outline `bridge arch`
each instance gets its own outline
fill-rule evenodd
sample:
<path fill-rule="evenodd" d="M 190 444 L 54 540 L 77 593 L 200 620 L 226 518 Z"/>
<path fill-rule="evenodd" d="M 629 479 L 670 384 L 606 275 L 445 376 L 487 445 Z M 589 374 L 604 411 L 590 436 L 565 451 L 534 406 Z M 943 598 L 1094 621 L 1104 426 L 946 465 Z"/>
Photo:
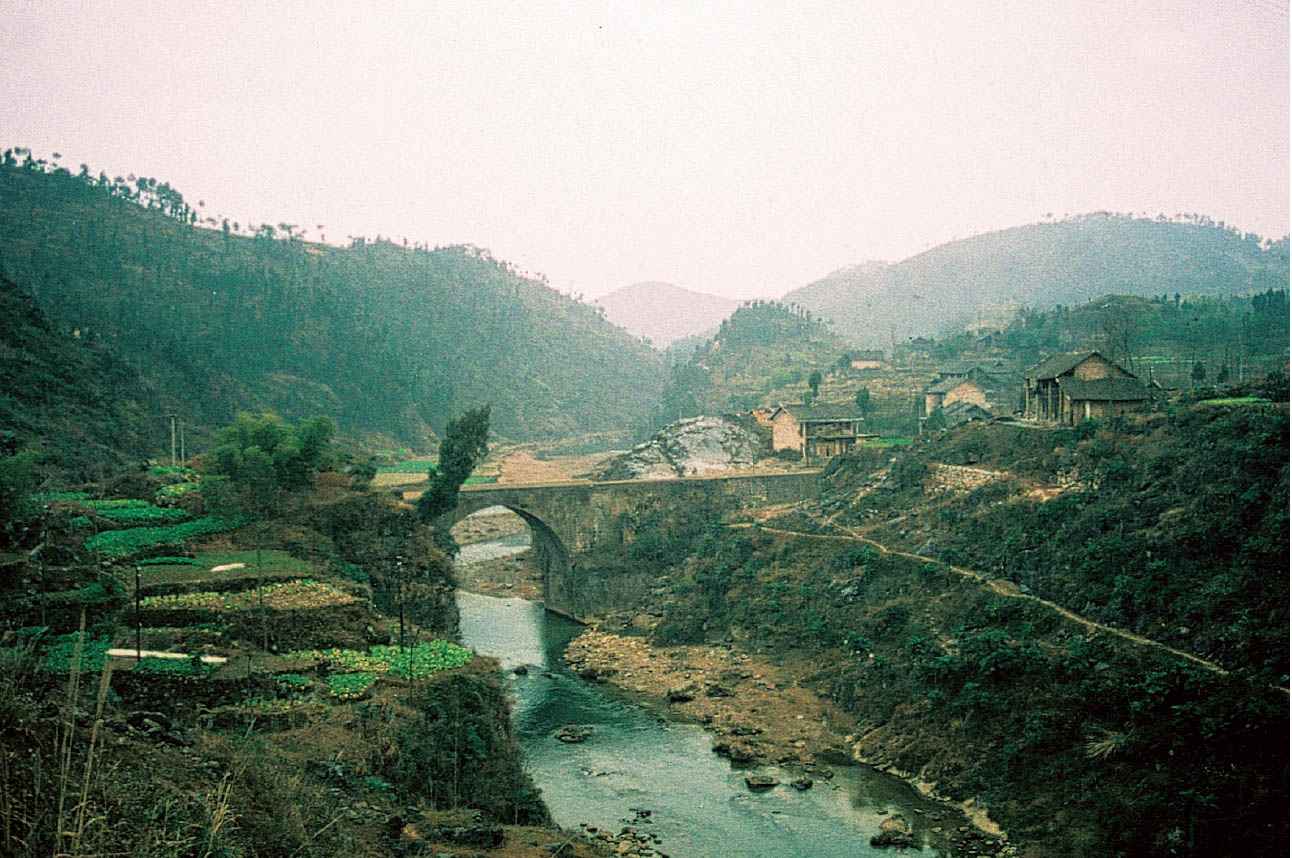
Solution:
<path fill-rule="evenodd" d="M 455 524 L 478 512 L 495 507 L 502 507 L 520 517 L 528 526 L 531 537 L 531 550 L 533 559 L 540 572 L 544 605 L 548 610 L 577 619 L 567 606 L 571 603 L 565 590 L 572 579 L 572 555 L 565 542 L 555 529 L 544 520 L 540 514 L 520 503 L 502 498 L 478 498 L 460 497 L 459 504 L 452 514 L 451 524 Z"/>

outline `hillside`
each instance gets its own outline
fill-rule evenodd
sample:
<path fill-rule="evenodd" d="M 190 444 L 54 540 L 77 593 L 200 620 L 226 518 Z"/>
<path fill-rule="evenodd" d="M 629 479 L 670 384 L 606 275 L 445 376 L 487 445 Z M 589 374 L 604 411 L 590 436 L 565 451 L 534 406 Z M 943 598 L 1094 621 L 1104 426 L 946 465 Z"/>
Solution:
<path fill-rule="evenodd" d="M 157 392 L 144 384 L 133 368 L 99 344 L 56 330 L 31 299 L 11 282 L 0 277 L 0 427 L 0 431 L 13 432 L 18 446 L 39 446 L 48 464 L 67 467 L 73 479 L 93 478 L 131 458 L 137 460 L 163 447 L 169 432 Z"/>
<path fill-rule="evenodd" d="M 624 429 L 644 418 L 662 385 L 662 361 L 648 346 L 608 323 L 594 306 L 580 304 L 471 246 L 430 249 L 357 239 L 346 249 L 304 242 L 292 224 L 245 226 L 200 217 L 179 193 L 156 180 L 96 178 L 7 157 L 0 170 L 0 271 L 32 293 L 55 327 L 88 332 L 126 358 L 175 409 L 199 427 L 223 424 L 239 409 L 274 409 L 288 418 L 327 413 L 352 433 L 384 433 L 416 446 L 428 444 L 450 416 L 474 405 L 492 403 L 496 432 L 517 439 Z"/>
<path fill-rule="evenodd" d="M 636 335 L 647 337 L 656 348 L 662 349 L 679 339 L 700 334 L 713 328 L 738 307 L 738 301 L 689 290 L 663 282 L 642 282 L 623 287 L 597 300 L 597 304 L 604 308 L 608 320 Z"/>
<path fill-rule="evenodd" d="M 775 302 L 754 301 L 743 305 L 719 326 L 718 333 L 695 349 L 690 358 L 672 363 L 668 385 L 663 395 L 657 426 L 683 417 L 746 410 L 768 402 L 773 390 L 796 401 L 801 399 L 812 370 L 829 370 L 845 349 L 844 343 L 831 332 L 828 326 L 805 311 Z"/>
<path fill-rule="evenodd" d="M 1288 246 L 1286 240 L 1264 247 L 1258 237 L 1200 218 L 1187 222 L 1093 213 L 1063 221 L 1022 226 L 951 242 L 892 265 L 869 264 L 843 270 L 785 295 L 783 301 L 796 303 L 832 322 L 839 334 L 860 345 L 883 346 L 912 337 L 946 332 L 980 319 L 999 327 L 1023 304 L 1045 310 L 1057 304 L 1078 304 L 1106 294 L 1225 296 L 1288 288 Z"/>

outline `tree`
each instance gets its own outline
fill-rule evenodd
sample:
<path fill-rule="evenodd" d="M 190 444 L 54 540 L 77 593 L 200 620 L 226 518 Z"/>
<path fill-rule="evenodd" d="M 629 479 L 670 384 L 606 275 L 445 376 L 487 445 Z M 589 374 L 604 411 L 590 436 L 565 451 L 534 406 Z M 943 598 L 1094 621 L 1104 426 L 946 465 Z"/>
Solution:
<path fill-rule="evenodd" d="M 858 411 L 863 417 L 868 416 L 873 407 L 870 398 L 870 393 L 867 387 L 862 387 L 857 392 L 855 396 L 855 404 Z"/>
<path fill-rule="evenodd" d="M 1195 361 L 1191 373 L 1191 381 L 1195 384 L 1205 383 L 1207 375 L 1206 368 L 1202 361 Z"/>
<path fill-rule="evenodd" d="M 925 422 L 925 428 L 929 431 L 939 431 L 947 429 L 947 421 L 943 408 L 939 407 L 929 414 Z"/>
<path fill-rule="evenodd" d="M 424 521 L 434 521 L 457 507 L 457 492 L 488 451 L 488 438 L 490 407 L 486 405 L 466 412 L 448 423 L 437 466 L 430 474 L 430 487 L 418 500 L 417 508 L 418 516 Z"/>
<path fill-rule="evenodd" d="M 252 414 L 244 412 L 238 415 L 235 422 L 217 433 L 217 445 L 211 455 L 210 474 L 226 477 L 235 490 L 243 510 L 258 515 L 265 515 L 272 511 L 280 490 L 295 490 L 308 486 L 315 472 L 329 465 L 331 439 L 336 428 L 329 417 L 316 417 L 292 426 L 273 413 Z"/>
<path fill-rule="evenodd" d="M 818 370 L 813 370 L 809 376 L 808 380 L 808 384 L 811 391 L 812 399 L 816 399 L 819 394 L 819 388 L 822 381 L 822 373 Z"/>
<path fill-rule="evenodd" d="M 5 542 L 16 543 L 23 522 L 34 514 L 30 498 L 40 480 L 36 470 L 40 455 L 34 451 L 27 450 L 10 454 L 0 450 L 0 534 Z"/>

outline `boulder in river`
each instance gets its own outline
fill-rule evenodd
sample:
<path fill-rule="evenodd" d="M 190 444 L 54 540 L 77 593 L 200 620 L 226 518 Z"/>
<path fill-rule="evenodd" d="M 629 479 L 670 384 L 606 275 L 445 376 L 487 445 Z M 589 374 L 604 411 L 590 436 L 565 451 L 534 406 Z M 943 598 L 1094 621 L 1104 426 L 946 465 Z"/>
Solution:
<path fill-rule="evenodd" d="M 692 686 L 681 686 L 670 688 L 667 693 L 667 700 L 671 703 L 679 703 L 691 701 L 695 698 L 696 689 Z"/>
<path fill-rule="evenodd" d="M 563 743 L 572 744 L 581 743 L 587 740 L 594 732 L 592 726 L 584 725 L 570 724 L 562 727 L 555 732 L 554 737 Z"/>
<path fill-rule="evenodd" d="M 898 814 L 884 819 L 881 823 L 879 833 L 871 837 L 870 844 L 876 847 L 892 847 L 903 848 L 915 845 L 915 839 L 913 829 L 909 822 L 903 817 Z"/>
<path fill-rule="evenodd" d="M 780 783 L 778 779 L 770 775 L 756 774 L 752 774 L 745 777 L 746 786 L 752 791 L 764 791 L 772 789 Z"/>

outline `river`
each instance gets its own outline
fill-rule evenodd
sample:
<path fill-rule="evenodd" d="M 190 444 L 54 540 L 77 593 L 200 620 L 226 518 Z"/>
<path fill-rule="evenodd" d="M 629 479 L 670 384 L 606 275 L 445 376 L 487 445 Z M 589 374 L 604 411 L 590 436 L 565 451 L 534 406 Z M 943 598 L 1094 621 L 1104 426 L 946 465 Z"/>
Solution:
<path fill-rule="evenodd" d="M 582 628 L 576 623 L 547 613 L 539 604 L 515 598 L 499 598 L 458 591 L 463 644 L 501 661 L 514 692 L 514 719 L 525 760 L 557 824 L 570 830 L 583 823 L 616 832 L 627 823 L 661 838 L 657 848 L 670 855 L 724 858 L 767 855 L 821 858 L 893 855 L 893 850 L 872 848 L 868 842 L 886 816 L 899 813 L 912 823 L 928 857 L 945 854 L 927 844 L 926 817 L 941 809 L 921 799 L 906 783 L 863 767 L 839 767 L 832 781 L 818 780 L 813 788 L 800 793 L 787 785 L 798 774 L 767 766 L 759 770 L 779 777 L 783 784 L 765 793 L 753 793 L 744 784 L 744 773 L 710 751 L 711 737 L 698 725 L 665 722 L 642 707 L 615 696 L 612 690 L 581 679 L 565 667 L 561 653 Z M 528 538 L 512 535 L 463 547 L 458 563 L 463 565 L 526 551 Z M 594 732 L 584 744 L 564 744 L 552 734 L 566 724 L 590 725 Z M 635 809 L 650 810 L 649 822 L 633 821 Z M 527 665 L 527 675 L 512 675 L 511 668 Z"/>

